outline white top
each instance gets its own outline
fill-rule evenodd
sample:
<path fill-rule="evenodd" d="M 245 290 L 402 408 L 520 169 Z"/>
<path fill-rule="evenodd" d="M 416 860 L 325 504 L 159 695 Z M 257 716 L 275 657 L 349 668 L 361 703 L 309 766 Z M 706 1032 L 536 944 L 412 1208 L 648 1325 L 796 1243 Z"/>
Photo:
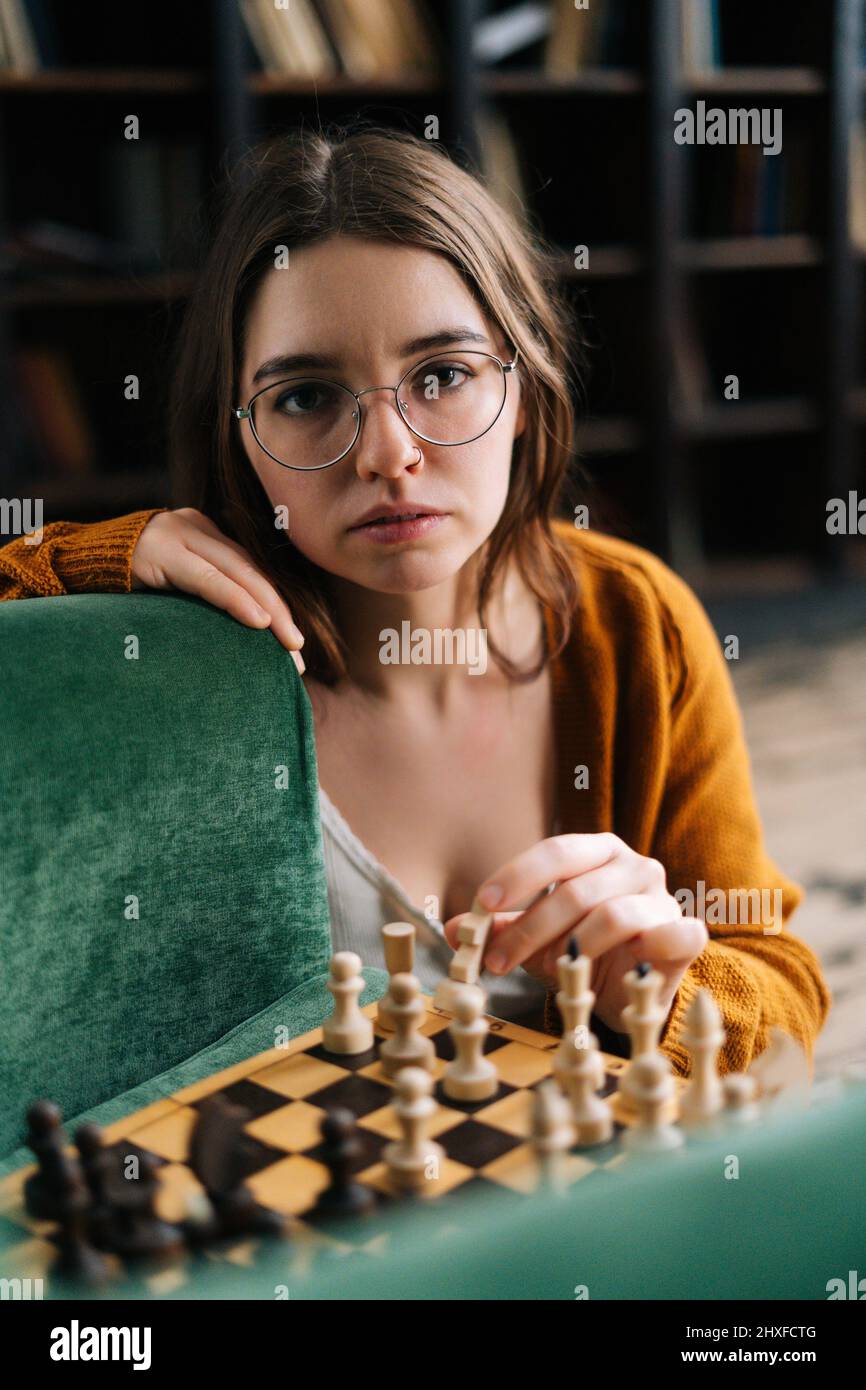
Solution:
<path fill-rule="evenodd" d="M 447 972 L 454 953 L 445 938 L 443 923 L 412 904 L 400 884 L 355 835 L 320 784 L 319 799 L 333 951 L 355 951 L 366 965 L 385 968 L 380 928 L 392 921 L 408 921 L 416 927 L 415 973 L 425 991 L 432 993 Z M 483 975 L 481 983 L 488 995 L 487 1012 L 502 1018 L 525 1021 L 529 1026 L 539 1026 L 546 988 L 519 967 L 506 976 Z"/>

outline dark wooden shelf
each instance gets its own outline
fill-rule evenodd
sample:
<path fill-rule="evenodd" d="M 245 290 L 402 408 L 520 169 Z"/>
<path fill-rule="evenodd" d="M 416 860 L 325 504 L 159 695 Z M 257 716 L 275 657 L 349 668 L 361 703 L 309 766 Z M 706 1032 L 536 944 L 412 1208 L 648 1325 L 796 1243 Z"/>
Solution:
<path fill-rule="evenodd" d="M 851 416 L 855 422 L 860 423 L 866 421 L 866 386 L 859 386 L 852 391 L 849 396 L 849 408 Z"/>
<path fill-rule="evenodd" d="M 53 275 L 42 281 L 14 286 L 2 294 L 2 303 L 11 308 L 36 307 L 69 307 L 131 303 L 166 302 L 184 298 L 190 293 L 195 280 L 193 271 L 175 271 L 142 276 L 88 275 Z"/>
<path fill-rule="evenodd" d="M 432 93 L 441 90 L 441 81 L 436 75 L 409 71 L 398 71 L 392 74 L 360 79 L 339 75 L 330 75 L 315 79 L 287 74 L 271 74 L 262 72 L 251 74 L 247 82 L 248 91 L 262 97 L 329 95 L 366 97 L 383 95 L 394 96 Z"/>
<path fill-rule="evenodd" d="M 803 234 L 782 234 L 777 236 L 758 236 L 694 239 L 679 244 L 678 253 L 682 266 L 691 271 L 717 271 L 750 269 L 795 268 L 819 265 L 823 260 L 823 248 L 819 239 Z"/>
<path fill-rule="evenodd" d="M 819 69 L 808 67 L 724 67 L 701 72 L 689 72 L 684 75 L 683 85 L 686 91 L 696 94 L 777 94 L 806 95 L 819 94 L 826 91 L 826 82 L 823 74 Z"/>
<path fill-rule="evenodd" d="M 646 84 L 641 72 L 628 69 L 597 67 L 589 67 L 568 75 L 561 76 L 549 74 L 542 69 L 517 69 L 505 71 L 487 71 L 479 74 L 479 86 L 482 93 L 491 96 L 604 94 L 627 95 L 644 92 Z"/>
<path fill-rule="evenodd" d="M 641 447 L 643 440 L 643 430 L 639 420 L 624 416 L 611 416 L 579 421 L 575 433 L 576 452 L 583 455 L 633 452 Z"/>
<path fill-rule="evenodd" d="M 677 414 L 677 424 L 682 435 L 689 442 L 714 441 L 735 438 L 758 437 L 781 434 L 806 434 L 819 428 L 819 412 L 811 400 L 795 397 L 704 405 L 697 409 L 684 409 Z"/>
<path fill-rule="evenodd" d="M 644 267 L 645 261 L 644 253 L 638 248 L 626 245 L 609 245 L 589 248 L 589 257 L 590 263 L 587 269 L 576 269 L 573 262 L 573 253 L 563 248 L 558 273 L 561 279 L 568 281 L 576 281 L 586 279 L 618 278 L 639 274 Z"/>
<path fill-rule="evenodd" d="M 69 68 L 23 74 L 7 70 L 0 71 L 0 92 L 53 93 L 88 95 L 118 93 L 184 94 L 204 90 L 205 74 L 194 70 L 178 69 L 117 69 L 109 68 L 75 69 Z"/>

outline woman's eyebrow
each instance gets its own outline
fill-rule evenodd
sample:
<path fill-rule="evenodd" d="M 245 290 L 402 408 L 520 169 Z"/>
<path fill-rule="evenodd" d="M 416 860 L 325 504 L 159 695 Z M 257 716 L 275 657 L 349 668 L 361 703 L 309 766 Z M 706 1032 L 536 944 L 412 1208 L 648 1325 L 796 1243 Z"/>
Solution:
<path fill-rule="evenodd" d="M 288 376 L 299 370 L 317 369 L 336 370 L 341 366 L 340 359 L 329 355 L 308 353 L 276 355 L 268 359 L 258 367 L 252 379 L 253 384 L 273 375 Z M 490 347 L 491 341 L 486 335 L 466 326 L 459 325 L 445 328 L 434 333 L 417 337 L 404 344 L 399 353 L 403 358 L 418 352 L 447 347 L 453 344 L 470 342 Z"/>

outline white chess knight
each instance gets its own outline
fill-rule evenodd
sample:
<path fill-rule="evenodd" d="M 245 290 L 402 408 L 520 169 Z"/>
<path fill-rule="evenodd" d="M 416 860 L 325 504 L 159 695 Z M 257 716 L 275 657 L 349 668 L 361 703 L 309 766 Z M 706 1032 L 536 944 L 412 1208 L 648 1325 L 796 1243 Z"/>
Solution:
<path fill-rule="evenodd" d="M 482 990 L 467 984 L 455 1002 L 455 1016 L 448 1028 L 455 1047 L 455 1057 L 446 1067 L 442 1081 L 443 1091 L 448 1097 L 459 1101 L 470 1102 L 492 1098 L 498 1090 L 498 1072 L 493 1062 L 483 1056 L 483 1047 L 490 1027 L 483 1015 L 485 999 Z"/>
<path fill-rule="evenodd" d="M 332 956 L 329 981 L 327 987 L 333 996 L 335 1006 L 333 1014 L 324 1023 L 322 1033 L 324 1046 L 328 1051 L 340 1055 L 356 1055 L 367 1051 L 373 1047 L 374 1037 L 372 1021 L 362 1013 L 358 1005 L 358 999 L 365 985 L 361 970 L 361 958 L 353 952 L 340 952 Z"/>

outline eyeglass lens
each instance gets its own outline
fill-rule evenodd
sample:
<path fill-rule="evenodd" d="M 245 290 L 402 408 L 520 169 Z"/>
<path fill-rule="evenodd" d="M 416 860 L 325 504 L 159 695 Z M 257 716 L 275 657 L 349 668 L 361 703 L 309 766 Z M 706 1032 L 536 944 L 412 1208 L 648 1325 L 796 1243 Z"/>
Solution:
<path fill-rule="evenodd" d="M 461 444 L 477 437 L 492 427 L 505 399 L 505 376 L 498 361 L 482 354 L 465 352 L 426 360 L 404 378 L 397 393 L 399 411 L 409 426 L 430 443 Z M 252 424 L 260 445 L 278 461 L 299 468 L 317 468 L 337 460 L 350 448 L 357 434 L 358 404 L 353 395 L 339 384 L 316 378 L 296 378 L 270 386 L 253 401 Z"/>

